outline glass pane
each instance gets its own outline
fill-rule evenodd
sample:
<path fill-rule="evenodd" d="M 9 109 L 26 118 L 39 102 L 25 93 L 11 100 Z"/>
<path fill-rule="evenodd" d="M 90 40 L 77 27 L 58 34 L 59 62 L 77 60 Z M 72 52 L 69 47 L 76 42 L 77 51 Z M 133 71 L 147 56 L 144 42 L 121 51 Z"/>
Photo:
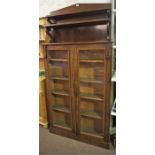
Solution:
<path fill-rule="evenodd" d="M 80 60 L 103 60 L 104 59 L 103 50 L 81 50 L 80 53 Z"/>
<path fill-rule="evenodd" d="M 103 82 L 104 70 L 103 71 L 104 65 L 104 63 L 96 63 L 90 62 L 88 63 L 80 62 L 80 79 L 96 80 L 97 81 Z"/>
<path fill-rule="evenodd" d="M 94 120 L 85 118 L 81 118 L 80 120 L 81 126 L 80 125 L 81 132 L 92 135 L 97 136 L 101 136 L 102 134 L 102 122 L 99 120 Z"/>
<path fill-rule="evenodd" d="M 56 95 L 53 94 L 52 97 L 52 102 L 53 100 L 52 104 L 52 106 L 53 104 L 52 109 L 57 112 L 70 113 L 70 104 L 69 97 L 65 96 L 62 96 L 58 94 Z"/>
<path fill-rule="evenodd" d="M 64 62 L 52 62 L 51 60 L 50 65 L 50 76 L 53 77 L 60 77 L 58 78 L 63 77 L 68 77 L 68 63 Z"/>
<path fill-rule="evenodd" d="M 99 100 L 103 100 L 103 96 L 104 92 L 103 93 L 104 69 L 104 54 L 102 49 L 102 51 L 100 50 L 93 51 L 83 50 L 85 51 L 80 51 L 80 59 L 79 61 L 80 65 L 79 72 L 80 90 L 80 94 L 81 98 L 94 99 Z"/>
<path fill-rule="evenodd" d="M 68 82 L 64 82 L 63 80 L 51 80 L 51 83 L 53 83 L 52 88 L 53 91 L 66 91 L 64 92 L 69 93 L 69 86 Z"/>
<path fill-rule="evenodd" d="M 102 103 L 103 102 L 90 100 L 80 99 L 80 113 L 82 116 L 86 116 L 92 118 L 98 119 L 102 119 L 103 112 L 102 111 L 103 107 L 102 109 Z"/>
<path fill-rule="evenodd" d="M 71 114 L 70 107 L 71 109 L 70 102 L 70 93 L 69 69 L 69 62 L 68 58 L 69 54 L 68 51 L 64 50 L 51 50 L 53 51 L 48 51 L 49 70 L 50 80 L 50 85 L 52 97 L 52 104 L 53 124 L 54 126 L 70 128 L 71 126 Z"/>
<path fill-rule="evenodd" d="M 55 59 L 68 59 L 68 52 L 64 50 L 51 50 L 53 51 L 48 51 L 48 58 Z"/>
<path fill-rule="evenodd" d="M 71 126 L 71 122 L 70 115 L 66 113 L 55 112 L 54 110 L 53 115 L 53 124 L 56 126 L 61 126 L 59 127 L 63 126 L 62 127 L 70 128 Z"/>
<path fill-rule="evenodd" d="M 80 97 L 79 101 L 80 107 L 79 112 L 80 110 L 80 128 L 82 133 L 85 133 L 97 136 L 101 136 L 103 130 L 102 128 L 103 112 L 104 92 L 104 51 L 102 50 L 80 50 L 79 53 L 80 54 L 79 59 L 79 85 Z"/>

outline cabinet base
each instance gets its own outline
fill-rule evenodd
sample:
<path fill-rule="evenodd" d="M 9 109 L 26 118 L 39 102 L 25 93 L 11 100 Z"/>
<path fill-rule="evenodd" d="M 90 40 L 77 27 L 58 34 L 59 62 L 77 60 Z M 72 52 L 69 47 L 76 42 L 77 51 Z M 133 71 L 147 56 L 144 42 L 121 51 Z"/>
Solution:
<path fill-rule="evenodd" d="M 55 134 L 63 136 L 69 138 L 83 142 L 93 145 L 105 148 L 105 149 L 109 149 L 110 147 L 109 142 L 104 142 L 103 139 L 94 137 L 90 137 L 85 135 L 78 135 L 78 136 L 73 133 L 72 132 L 72 131 L 63 130 L 61 129 L 55 128 L 51 127 L 53 128 L 49 128 L 50 132 Z"/>

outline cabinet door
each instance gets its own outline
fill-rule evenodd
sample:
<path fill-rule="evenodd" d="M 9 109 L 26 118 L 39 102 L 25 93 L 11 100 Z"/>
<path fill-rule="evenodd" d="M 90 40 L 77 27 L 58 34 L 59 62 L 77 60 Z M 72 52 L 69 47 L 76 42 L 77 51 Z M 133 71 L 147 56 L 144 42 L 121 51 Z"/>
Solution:
<path fill-rule="evenodd" d="M 104 96 L 104 89 L 105 85 L 104 81 L 105 77 L 104 71 L 105 71 L 104 67 L 105 63 L 105 53 L 103 48 L 99 49 L 95 48 L 96 49 L 80 48 L 82 49 L 77 49 L 78 60 L 78 64 L 77 69 L 78 67 L 77 75 L 78 79 L 77 80 L 77 110 L 77 134 L 80 135 L 94 138 L 98 138 L 102 139 L 103 138 L 104 128 L 104 115 L 105 111 Z"/>
<path fill-rule="evenodd" d="M 47 50 L 47 74 L 48 72 L 47 79 L 47 86 L 48 96 L 47 94 L 48 102 L 48 112 L 50 116 L 50 123 L 51 128 L 56 128 L 62 130 L 72 131 L 74 130 L 73 123 L 72 105 L 71 98 L 71 89 L 70 64 L 70 49 L 57 47 L 48 47 Z"/>

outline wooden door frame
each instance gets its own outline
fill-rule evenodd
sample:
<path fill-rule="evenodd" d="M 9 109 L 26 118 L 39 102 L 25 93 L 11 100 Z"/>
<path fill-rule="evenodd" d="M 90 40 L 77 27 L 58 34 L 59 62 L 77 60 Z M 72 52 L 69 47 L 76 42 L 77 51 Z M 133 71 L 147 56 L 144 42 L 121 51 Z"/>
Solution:
<path fill-rule="evenodd" d="M 77 135 L 80 135 L 80 105 L 79 101 L 80 103 L 79 94 L 79 63 L 80 65 L 79 60 L 79 51 L 82 50 L 92 50 L 90 51 L 95 50 L 102 50 L 104 53 L 105 47 L 96 47 L 92 46 L 91 48 L 91 45 L 88 45 L 88 47 L 80 47 L 80 46 L 76 48 L 76 52 L 78 60 L 77 63 L 77 74 L 76 72 L 77 76 L 76 75 L 78 83 L 77 86 L 78 86 L 76 90 L 78 90 L 76 98 L 77 98 L 77 110 L 78 112 L 76 114 L 76 118 L 78 119 L 77 123 L 78 121 L 77 126 Z M 105 131 L 103 130 L 105 130 L 104 126 L 105 128 L 105 118 L 104 120 L 106 111 L 105 107 L 105 104 L 103 100 L 102 112 L 103 110 L 103 114 L 102 118 L 103 116 L 102 125 L 102 129 L 103 135 Z M 105 75 L 104 73 L 103 80 L 104 82 L 105 80 Z M 105 89 L 104 89 L 104 93 L 103 96 L 105 96 Z M 103 67 L 105 73 L 105 68 L 103 65 Z M 103 88 L 106 88 L 104 86 L 103 86 Z M 105 53 L 104 56 L 105 58 Z"/>
<path fill-rule="evenodd" d="M 50 127 L 51 125 L 50 131 L 57 134 L 76 139 L 81 141 L 81 140 L 86 142 L 92 144 L 108 148 L 109 146 L 108 141 L 109 143 L 109 131 L 110 111 L 110 100 L 109 102 L 110 94 L 110 87 L 111 67 L 110 69 L 111 63 L 111 45 L 110 43 L 108 44 L 95 44 L 91 45 L 87 44 L 81 45 L 53 45 L 47 45 L 46 48 L 46 53 L 49 49 L 54 50 L 66 50 L 70 51 L 69 57 L 70 87 L 71 91 L 70 93 L 71 97 L 72 111 L 72 132 L 68 132 L 57 128 L 54 128 L 51 126 L 52 122 L 52 117 L 49 111 L 49 107 L 50 108 L 48 104 L 50 102 L 47 102 L 48 108 L 47 107 L 48 113 L 48 117 L 50 121 Z M 92 137 L 78 134 L 80 133 L 80 125 L 79 102 L 79 98 L 78 100 L 79 92 L 79 51 L 84 49 L 91 50 L 105 50 L 104 59 L 105 59 L 104 68 L 104 83 L 106 83 L 106 86 L 104 86 L 104 104 L 105 108 L 103 109 L 103 113 L 105 116 L 105 118 L 103 118 L 103 122 L 104 134 L 102 139 L 95 137 L 96 136 Z M 46 77 L 49 77 L 48 72 L 48 61 L 46 56 Z M 46 87 L 48 91 L 49 90 L 48 79 L 46 79 Z M 48 94 L 47 90 L 47 100 L 49 100 Z"/>
<path fill-rule="evenodd" d="M 61 50 L 67 51 L 68 57 L 68 71 L 69 81 L 69 85 L 70 93 L 69 91 L 70 96 L 69 99 L 70 103 L 71 115 L 70 114 L 71 118 L 71 131 L 74 133 L 76 133 L 76 129 L 74 124 L 75 120 L 73 112 L 74 112 L 75 108 L 74 108 L 72 100 L 73 100 L 72 93 L 72 89 L 71 82 L 72 84 L 71 69 L 71 62 L 72 64 L 70 56 L 72 52 L 72 50 L 70 46 L 46 46 L 46 52 L 52 51 Z M 47 76 L 46 81 L 47 99 L 48 103 L 47 101 L 48 116 L 49 114 L 48 118 L 50 123 L 50 128 L 51 128 L 55 127 L 53 125 L 53 110 L 51 113 L 50 109 L 52 109 L 52 104 L 48 104 L 51 103 L 52 103 L 50 86 L 49 81 L 50 83 L 49 74 L 49 70 L 48 57 L 48 53 L 46 53 L 47 57 L 46 58 L 46 78 Z"/>

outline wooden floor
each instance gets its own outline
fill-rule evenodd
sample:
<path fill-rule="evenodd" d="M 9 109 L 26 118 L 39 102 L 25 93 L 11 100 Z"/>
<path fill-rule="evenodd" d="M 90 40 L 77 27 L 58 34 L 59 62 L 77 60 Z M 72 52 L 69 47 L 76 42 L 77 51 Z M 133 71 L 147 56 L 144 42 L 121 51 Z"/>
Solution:
<path fill-rule="evenodd" d="M 116 154 L 114 149 L 110 149 L 110 150 L 105 149 L 95 146 L 91 145 L 81 142 L 67 138 L 50 133 L 49 130 L 44 128 L 40 126 L 39 137 L 40 140 L 39 145 L 39 155 L 114 155 Z"/>

